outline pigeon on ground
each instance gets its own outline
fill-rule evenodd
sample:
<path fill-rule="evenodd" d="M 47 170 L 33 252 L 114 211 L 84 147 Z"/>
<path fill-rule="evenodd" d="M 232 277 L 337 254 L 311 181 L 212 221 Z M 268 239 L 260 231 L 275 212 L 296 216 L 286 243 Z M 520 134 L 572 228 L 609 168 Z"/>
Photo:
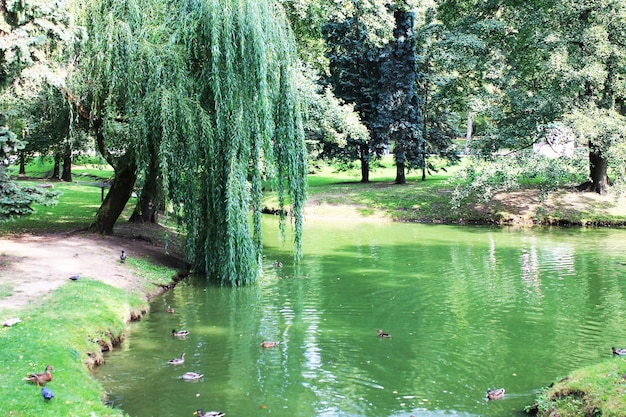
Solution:
<path fill-rule="evenodd" d="M 45 387 L 42 387 L 42 395 L 45 401 L 46 400 L 51 400 L 54 396 L 54 395 L 51 390 Z"/>

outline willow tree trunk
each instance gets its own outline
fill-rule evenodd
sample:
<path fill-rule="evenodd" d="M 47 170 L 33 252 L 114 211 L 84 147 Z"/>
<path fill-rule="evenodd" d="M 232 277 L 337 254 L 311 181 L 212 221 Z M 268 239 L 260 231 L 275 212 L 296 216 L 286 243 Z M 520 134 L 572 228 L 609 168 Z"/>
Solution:
<path fill-rule="evenodd" d="M 152 157 L 148 173 L 139 199 L 130 219 L 131 222 L 140 223 L 157 223 L 157 214 L 163 200 L 161 189 L 162 189 L 162 184 L 159 180 L 158 175 L 158 162 Z"/>
<path fill-rule="evenodd" d="M 94 221 L 91 225 L 89 230 L 104 234 L 112 234 L 115 223 L 121 214 L 131 196 L 136 179 L 136 166 L 134 161 L 125 163 L 119 165 L 109 191 L 97 213 Z"/>

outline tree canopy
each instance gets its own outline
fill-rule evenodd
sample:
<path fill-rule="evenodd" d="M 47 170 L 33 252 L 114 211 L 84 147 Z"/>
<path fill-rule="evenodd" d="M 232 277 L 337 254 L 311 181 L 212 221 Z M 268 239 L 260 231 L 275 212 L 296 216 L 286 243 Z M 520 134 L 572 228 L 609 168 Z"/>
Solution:
<path fill-rule="evenodd" d="M 64 77 L 64 63 L 78 35 L 71 16 L 64 1 L 47 1 L 27 0 L 16 2 L 3 2 L 0 8 L 0 81 L 0 221 L 32 213 L 32 202 L 52 204 L 56 194 L 32 187 L 27 188 L 21 187 L 10 180 L 6 172 L 6 166 L 25 145 L 22 139 L 28 115 L 26 109 L 31 101 L 48 85 L 61 85 Z"/>
<path fill-rule="evenodd" d="M 278 191 L 281 208 L 290 204 L 298 257 L 302 224 L 302 207 L 306 197 L 306 153 L 296 80 L 298 65 L 293 37 L 282 9 L 272 1 L 244 0 L 190 0 L 175 2 L 160 0 L 133 0 L 125 2 L 100 0 L 86 2 L 83 17 L 89 36 L 69 93 L 83 116 L 90 120 L 101 151 L 117 171 L 109 196 L 96 218 L 95 228 L 108 233 L 127 200 L 137 177 L 156 182 L 153 189 L 161 192 L 179 220 L 186 238 L 186 254 L 195 271 L 206 273 L 209 279 L 236 285 L 252 282 L 258 275 L 261 261 L 261 199 L 264 180 L 272 182 Z M 249 222 L 250 207 L 252 211 L 252 227 Z"/>

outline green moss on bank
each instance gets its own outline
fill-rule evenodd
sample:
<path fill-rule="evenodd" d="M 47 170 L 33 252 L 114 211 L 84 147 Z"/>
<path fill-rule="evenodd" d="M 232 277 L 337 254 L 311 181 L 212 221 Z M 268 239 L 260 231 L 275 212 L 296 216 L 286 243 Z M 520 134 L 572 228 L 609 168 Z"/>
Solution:
<path fill-rule="evenodd" d="M 596 365 L 576 370 L 567 377 L 543 391 L 537 398 L 536 404 L 528 407 L 527 411 L 531 414 L 541 417 L 550 417 L 554 416 L 565 417 L 595 416 L 610 417 L 622 417 L 626 415 L 626 359 L 622 357 L 616 357 Z"/>
<path fill-rule="evenodd" d="M 131 315 L 138 316 L 147 309 L 147 302 L 140 297 L 91 279 L 81 277 L 78 281 L 71 281 L 43 299 L 38 305 L 21 310 L 18 314 L 22 321 L 14 326 L 0 329 L 0 390 L 3 394 L 0 400 L 0 416 L 33 416 L 37 415 L 54 416 L 124 416 L 123 412 L 112 409 L 103 404 L 101 385 L 91 376 L 88 364 L 97 362 L 101 346 L 113 344 L 126 330 Z M 54 366 L 53 379 L 47 386 L 53 391 L 55 398 L 48 402 L 43 401 L 39 388 L 23 379 L 27 374 L 43 372 L 47 365 Z"/>

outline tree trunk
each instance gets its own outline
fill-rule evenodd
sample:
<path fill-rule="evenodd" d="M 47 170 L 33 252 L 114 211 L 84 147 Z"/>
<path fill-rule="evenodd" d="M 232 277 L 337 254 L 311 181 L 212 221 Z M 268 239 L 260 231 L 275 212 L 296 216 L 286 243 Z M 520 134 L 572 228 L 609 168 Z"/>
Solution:
<path fill-rule="evenodd" d="M 590 170 L 591 184 L 588 190 L 603 195 L 606 193 L 609 185 L 609 180 L 607 174 L 607 160 L 602 155 L 600 151 L 594 150 L 590 143 L 589 148 L 589 154 Z"/>
<path fill-rule="evenodd" d="M 467 119 L 466 140 L 465 144 L 464 153 L 465 155 L 469 155 L 470 151 L 470 145 L 472 136 L 473 124 L 473 120 L 472 115 L 470 110 L 468 109 Z"/>
<path fill-rule="evenodd" d="M 361 163 L 361 173 L 362 177 L 361 182 L 364 183 L 369 183 L 369 177 L 370 165 L 369 161 L 370 157 L 369 152 L 369 148 L 367 144 L 360 144 L 359 147 L 359 156 Z"/>
<path fill-rule="evenodd" d="M 130 219 L 131 222 L 142 223 L 157 223 L 157 214 L 162 200 L 161 185 L 159 181 L 157 172 L 158 172 L 156 160 L 152 162 L 150 167 L 150 171 L 147 176 L 141 195 Z"/>
<path fill-rule="evenodd" d="M 63 158 L 63 162 L 61 180 L 68 182 L 72 182 L 71 166 L 72 162 L 72 158 L 71 145 L 67 144 L 64 151 Z"/>
<path fill-rule="evenodd" d="M 60 176 L 60 166 L 61 156 L 59 153 L 55 153 L 54 158 L 54 165 L 53 172 L 50 178 L 51 179 L 58 180 Z"/>
<path fill-rule="evenodd" d="M 112 234 L 114 226 L 126 205 L 132 193 L 136 178 L 136 167 L 134 161 L 119 165 L 109 191 L 97 213 L 94 221 L 89 230 L 104 234 Z"/>
<path fill-rule="evenodd" d="M 20 155 L 19 176 L 20 175 L 25 175 L 25 152 L 21 151 L 19 155 Z"/>
<path fill-rule="evenodd" d="M 405 163 L 401 162 L 396 162 L 396 178 L 395 183 L 398 184 L 405 184 L 406 182 L 405 167 Z"/>

